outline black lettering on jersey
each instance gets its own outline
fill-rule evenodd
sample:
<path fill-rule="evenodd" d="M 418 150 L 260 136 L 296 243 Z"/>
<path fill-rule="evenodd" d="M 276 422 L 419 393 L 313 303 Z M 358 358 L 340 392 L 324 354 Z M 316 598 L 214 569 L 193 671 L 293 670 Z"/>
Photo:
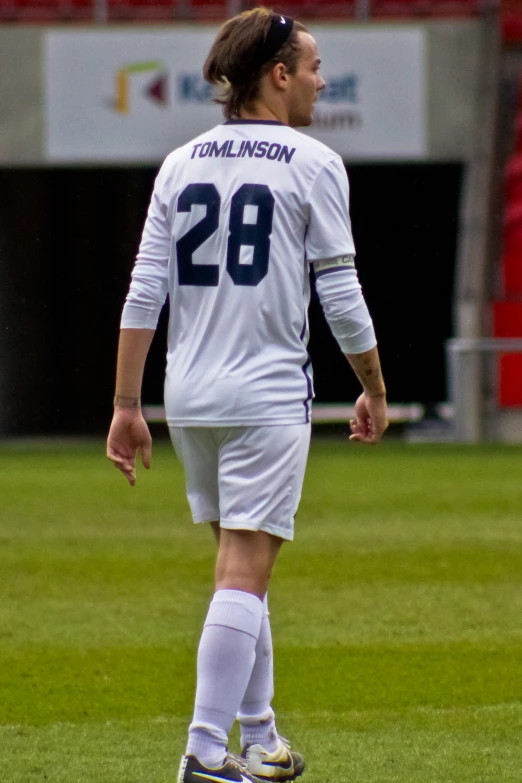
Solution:
<path fill-rule="evenodd" d="M 198 156 L 201 158 L 210 157 L 233 158 L 254 157 L 261 158 L 265 157 L 269 160 L 281 162 L 290 163 L 296 150 L 296 147 L 289 149 L 287 145 L 282 146 L 277 143 L 270 143 L 266 141 L 253 141 L 243 140 L 238 149 L 234 152 L 234 140 L 226 140 L 221 145 L 216 141 L 195 144 L 192 149 L 191 160 Z"/>
<path fill-rule="evenodd" d="M 290 163 L 295 152 L 297 148 L 292 148 L 290 151 L 285 144 L 282 148 L 278 158 L 278 162 L 281 162 L 284 157 L 286 163 L 288 164 Z"/>
<path fill-rule="evenodd" d="M 255 153 L 255 157 L 258 158 L 262 158 L 266 156 L 267 150 L 269 145 L 267 141 L 263 141 L 258 143 L 256 152 Z"/>
<path fill-rule="evenodd" d="M 248 157 L 252 158 L 256 149 L 258 142 L 256 141 L 253 142 L 247 141 L 244 142 L 244 147 L 242 152 L 241 157 L 245 157 L 248 153 Z"/>
<path fill-rule="evenodd" d="M 231 142 L 227 140 L 223 143 L 221 147 L 218 147 L 218 143 L 216 141 L 212 141 L 209 156 L 212 157 L 223 157 L 226 155 L 228 146 Z"/>
<path fill-rule="evenodd" d="M 237 153 L 232 153 L 233 146 L 234 144 L 233 140 L 229 142 L 229 146 L 226 155 L 227 158 L 233 158 L 237 157 Z"/>

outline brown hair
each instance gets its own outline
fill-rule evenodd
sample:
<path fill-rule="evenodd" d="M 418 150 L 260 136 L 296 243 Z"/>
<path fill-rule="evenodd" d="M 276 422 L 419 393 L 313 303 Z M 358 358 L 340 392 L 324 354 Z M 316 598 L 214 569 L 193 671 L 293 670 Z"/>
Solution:
<path fill-rule="evenodd" d="M 269 9 L 262 6 L 239 14 L 228 21 L 221 28 L 204 64 L 203 74 L 206 81 L 221 88 L 221 95 L 213 100 L 223 105 L 223 113 L 227 119 L 239 117 L 241 109 L 250 108 L 259 95 L 260 79 L 278 63 L 283 63 L 291 74 L 295 74 L 300 52 L 298 32 L 308 32 L 304 25 L 295 21 L 289 38 L 272 58 L 261 66 L 250 65 L 255 59 L 254 54 L 268 35 L 274 13 Z"/>

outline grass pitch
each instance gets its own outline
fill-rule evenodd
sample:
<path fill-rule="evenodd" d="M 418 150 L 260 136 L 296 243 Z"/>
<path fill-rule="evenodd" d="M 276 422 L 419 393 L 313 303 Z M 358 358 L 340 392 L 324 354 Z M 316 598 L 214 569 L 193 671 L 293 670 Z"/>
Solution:
<path fill-rule="evenodd" d="M 521 783 L 522 775 L 522 450 L 518 448 L 466 448 L 385 444 L 377 450 L 353 447 L 346 443 L 314 441 L 293 545 L 284 545 L 269 595 L 276 657 L 276 701 L 280 730 L 307 754 L 306 783 Z M 191 713 L 195 678 L 195 650 L 211 593 L 214 547 L 209 530 L 191 525 L 180 467 L 169 445 L 156 444 L 151 473 L 139 471 L 137 487 L 132 490 L 104 458 L 103 444 L 79 444 L 74 447 L 0 447 L 0 783 L 174 783 Z"/>

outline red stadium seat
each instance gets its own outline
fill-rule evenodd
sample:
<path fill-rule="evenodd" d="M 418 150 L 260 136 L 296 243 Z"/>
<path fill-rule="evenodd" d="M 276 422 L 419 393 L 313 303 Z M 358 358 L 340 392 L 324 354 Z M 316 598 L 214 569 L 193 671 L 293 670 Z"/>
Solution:
<path fill-rule="evenodd" d="M 499 371 L 498 402 L 501 407 L 522 407 L 522 356 L 518 353 L 506 353 L 499 356 Z"/>
<path fill-rule="evenodd" d="M 215 15 L 213 16 L 219 15 L 224 18 L 227 16 L 227 4 L 226 0 L 191 0 L 190 6 L 194 16 L 199 16 L 201 13 L 206 14 Z"/>
<path fill-rule="evenodd" d="M 108 0 L 109 18 L 141 21 L 167 19 L 219 20 L 227 18 L 228 4 L 225 0 Z M 0 19 L 10 19 L 16 21 L 49 21 L 86 20 L 93 19 L 95 14 L 94 0 L 0 0 Z M 411 18 L 431 16 L 451 17 L 472 15 L 482 8 L 485 0 L 370 0 L 370 14 L 375 17 Z M 349 19 L 354 17 L 356 0 L 281 0 L 274 5 L 280 11 L 300 18 L 329 19 Z M 265 2 L 245 1 L 242 7 L 254 7 Z M 518 5 L 518 18 L 522 19 L 522 11 Z"/>
<path fill-rule="evenodd" d="M 519 236 L 519 243 L 518 247 L 514 248 L 505 249 L 502 262 L 503 284 L 504 295 L 508 298 L 515 297 L 522 297 L 522 231 Z"/>
<path fill-rule="evenodd" d="M 43 22 L 66 21 L 89 21 L 93 19 L 94 9 L 92 0 L 0 0 L 0 19 L 8 19 L 21 22 Z"/>
<path fill-rule="evenodd" d="M 503 14 L 502 19 L 502 38 L 507 43 L 514 43 L 522 41 L 522 13 L 510 11 Z"/>
<path fill-rule="evenodd" d="M 499 356 L 499 375 L 498 398 L 499 404 L 504 407 L 522 407 L 522 353 L 506 353 Z M 495 302 L 493 306 L 493 313 L 494 335 L 498 337 L 522 337 L 522 301 L 518 302 Z"/>
<path fill-rule="evenodd" d="M 522 231 L 522 201 L 512 200 L 507 206 L 507 207 L 504 219 L 504 230 L 505 236 L 514 232 L 518 232 Z"/>
<path fill-rule="evenodd" d="M 226 0 L 191 0 L 191 18 L 202 20 L 214 20 L 216 19 L 223 20 L 227 18 L 227 4 Z"/>
<path fill-rule="evenodd" d="M 516 154 L 510 159 L 506 168 L 506 212 L 504 222 L 504 249 L 502 261 L 503 288 L 506 301 L 495 302 L 493 308 L 493 334 L 498 337 L 522 337 L 522 154 Z M 507 353 L 499 355 L 498 364 L 499 381 L 498 392 L 499 405 L 506 407 L 522 407 L 522 353 Z M 522 126 L 519 114 L 517 118 L 517 145 Z"/>
<path fill-rule="evenodd" d="M 502 36 L 505 42 L 514 43 L 522 41 L 522 4 L 521 0 L 501 0 L 500 6 L 501 12 Z M 522 106 L 519 101 L 519 108 Z"/>
<path fill-rule="evenodd" d="M 509 159 L 506 166 L 505 185 L 505 197 L 507 205 L 514 204 L 522 204 L 522 154 L 516 154 Z"/>
<path fill-rule="evenodd" d="M 312 18 L 351 18 L 354 16 L 355 0 L 326 0 L 319 2 L 316 0 L 281 0 L 273 4 L 277 11 L 301 19 Z M 262 5 L 267 5 L 267 2 L 250 2 L 250 8 Z"/>
<path fill-rule="evenodd" d="M 504 248 L 502 265 L 504 297 L 509 298 L 522 296 L 522 200 L 521 202 L 512 204 L 507 211 L 504 223 Z"/>
<path fill-rule="evenodd" d="M 405 18 L 430 16 L 453 17 L 474 16 L 481 8 L 479 0 L 371 0 L 371 8 L 372 16 L 382 17 Z"/>
<path fill-rule="evenodd" d="M 110 19 L 124 19 L 144 21 L 150 21 L 176 19 L 219 20 L 226 18 L 226 0 L 192 0 L 188 5 L 180 0 L 108 0 Z"/>
<path fill-rule="evenodd" d="M 149 21 L 178 19 L 182 18 L 206 20 L 226 19 L 227 5 L 226 0 L 192 0 L 188 4 L 180 0 L 107 0 L 109 20 Z M 0 0 L 0 19 L 35 22 L 85 20 L 90 20 L 94 18 L 95 9 L 94 0 Z"/>

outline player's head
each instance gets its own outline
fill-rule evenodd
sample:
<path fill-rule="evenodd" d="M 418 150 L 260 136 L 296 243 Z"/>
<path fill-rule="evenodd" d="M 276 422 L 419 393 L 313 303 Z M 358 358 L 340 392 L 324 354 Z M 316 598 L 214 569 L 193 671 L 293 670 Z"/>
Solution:
<path fill-rule="evenodd" d="M 324 83 L 318 72 L 319 62 L 316 43 L 306 28 L 300 23 L 263 7 L 259 7 L 235 16 L 223 25 L 211 49 L 204 65 L 204 76 L 207 81 L 222 88 L 222 94 L 217 100 L 221 103 L 226 119 L 236 118 L 256 111 L 260 101 L 279 116 L 280 112 L 291 127 L 311 125 L 313 104 Z"/>

